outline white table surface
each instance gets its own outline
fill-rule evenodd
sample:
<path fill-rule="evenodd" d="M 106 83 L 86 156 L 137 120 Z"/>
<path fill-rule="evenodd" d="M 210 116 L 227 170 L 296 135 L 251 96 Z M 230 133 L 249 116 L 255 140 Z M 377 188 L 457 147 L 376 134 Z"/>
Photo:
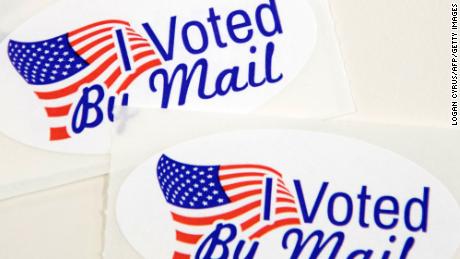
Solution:
<path fill-rule="evenodd" d="M 340 119 L 381 122 L 391 124 L 426 125 L 437 127 L 449 127 L 449 45 L 450 1 L 444 0 L 331 0 L 331 5 L 337 28 L 347 72 L 350 80 L 358 112 Z M 100 258 L 102 246 L 102 235 L 106 177 L 98 177 L 69 185 L 0 202 L 0 258 L 13 259 Z M 16 26 L 54 0 L 0 0 L 0 37 L 4 36 Z"/>

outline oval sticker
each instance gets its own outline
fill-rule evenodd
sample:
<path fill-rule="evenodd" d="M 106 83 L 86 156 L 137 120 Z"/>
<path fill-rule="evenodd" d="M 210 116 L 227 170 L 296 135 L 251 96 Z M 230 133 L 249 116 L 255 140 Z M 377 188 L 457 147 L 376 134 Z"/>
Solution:
<path fill-rule="evenodd" d="M 0 46 L 0 74 L 3 92 L 0 96 L 0 131 L 26 144 L 57 151 L 81 153 L 103 153 L 108 151 L 109 142 L 108 126 L 114 119 L 114 106 L 135 106 L 174 109 L 231 112 L 248 112 L 264 103 L 284 89 L 289 82 L 298 74 L 308 60 L 316 41 L 316 23 L 314 14 L 307 1 L 298 0 L 214 1 L 153 1 L 145 0 L 123 1 L 65 0 L 54 5 L 31 19 L 8 37 Z"/>
<path fill-rule="evenodd" d="M 271 130 L 257 130 L 216 135 L 187 142 L 162 151 L 141 165 L 126 179 L 119 192 L 116 210 L 117 220 L 122 232 L 131 245 L 145 258 L 354 258 L 412 258 L 416 259 L 451 258 L 460 242 L 460 211 L 457 203 L 445 187 L 429 173 L 412 162 L 387 150 L 352 139 L 326 134 L 301 131 Z"/>

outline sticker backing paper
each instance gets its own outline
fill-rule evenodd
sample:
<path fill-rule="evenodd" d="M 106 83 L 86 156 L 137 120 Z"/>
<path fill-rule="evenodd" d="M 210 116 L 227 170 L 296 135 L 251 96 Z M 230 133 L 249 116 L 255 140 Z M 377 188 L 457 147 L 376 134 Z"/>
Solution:
<path fill-rule="evenodd" d="M 147 0 L 117 1 L 63 0 L 52 5 L 29 20 L 6 37 L 0 45 L 0 63 L 3 93 L 0 99 L 0 131 L 19 142 L 46 150 L 69 153 L 96 154 L 109 153 L 110 137 L 106 133 L 115 119 L 116 106 L 128 106 L 164 109 L 242 113 L 253 112 L 315 118 L 326 118 L 353 112 L 353 106 L 328 7 L 325 1 L 278 0 L 238 1 L 176 1 L 152 2 Z"/>
<path fill-rule="evenodd" d="M 426 163 L 428 156 L 433 161 L 443 161 L 438 152 L 446 154 L 450 147 L 448 140 L 456 131 L 403 127 L 388 127 L 385 132 L 377 125 L 346 123 L 314 123 L 272 118 L 202 115 L 193 116 L 187 113 L 159 113 L 140 110 L 123 132 L 115 132 L 109 189 L 109 198 L 105 248 L 106 258 L 117 258 L 118 254 L 138 254 L 139 258 L 198 258 L 252 255 L 256 258 L 298 258 L 318 255 L 340 258 L 350 256 L 417 258 L 452 258 L 459 244 L 460 212 L 458 205 L 459 192 L 449 192 L 449 182 L 443 181 L 459 168 L 455 163 L 431 165 Z M 160 127 L 146 123 L 144 119 L 152 115 L 170 118 Z M 418 146 L 404 138 L 415 136 L 425 136 L 426 143 L 417 142 Z M 431 138 L 442 134 L 447 136 L 433 145 Z M 189 125 L 181 137 L 175 137 L 174 132 L 184 130 L 184 125 Z M 135 149 L 136 155 L 125 155 Z"/>

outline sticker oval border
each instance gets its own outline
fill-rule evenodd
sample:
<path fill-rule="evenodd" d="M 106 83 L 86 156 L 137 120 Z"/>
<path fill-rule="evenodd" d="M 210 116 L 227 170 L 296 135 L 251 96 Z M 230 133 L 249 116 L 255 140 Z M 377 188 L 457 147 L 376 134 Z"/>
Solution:
<path fill-rule="evenodd" d="M 155 253 L 171 257 L 174 247 L 170 242 L 175 241 L 174 230 L 177 225 L 173 225 L 161 188 L 156 177 L 157 161 L 165 154 L 182 163 L 196 165 L 216 165 L 246 163 L 263 164 L 282 172 L 290 171 L 305 184 L 303 190 L 316 191 L 310 195 L 316 195 L 322 183 L 328 181 L 334 192 L 349 192 L 352 198 L 361 191 L 362 186 L 367 186 L 370 194 L 382 196 L 395 194 L 397 199 L 405 200 L 408 205 L 415 196 L 421 200 L 424 185 L 430 187 L 430 225 L 427 232 L 432 238 L 426 237 L 425 233 L 412 233 L 415 238 L 418 249 L 412 248 L 415 258 L 430 258 L 441 254 L 447 258 L 454 254 L 460 242 L 460 233 L 454 229 L 460 229 L 460 211 L 458 203 L 446 187 L 434 176 L 413 162 L 389 150 L 355 139 L 332 134 L 295 130 L 249 130 L 218 134 L 199 138 L 175 145 L 155 155 L 139 166 L 126 177 L 119 191 L 116 203 L 116 218 L 121 231 L 130 244 L 144 257 L 149 258 L 152 247 L 144 244 L 160 243 L 154 247 Z M 344 246 L 347 250 L 366 242 L 378 246 L 380 254 L 385 249 L 392 249 L 398 252 L 398 248 L 391 247 L 391 236 L 409 238 L 407 229 L 391 231 L 371 228 L 367 229 L 358 227 L 356 220 L 353 216 L 354 223 L 341 228 L 347 235 L 349 244 Z M 330 233 L 337 229 L 323 217 L 316 220 L 325 232 Z M 268 242 L 279 242 L 281 237 L 276 233 L 271 237 L 267 237 Z M 382 167 L 401 171 L 381 175 Z M 296 169 L 302 172 L 308 169 L 309 174 L 308 181 Z M 338 173 L 340 168 L 345 171 L 353 169 L 353 173 Z M 152 219 L 160 215 L 162 220 L 154 219 L 161 224 L 152 223 Z M 441 238 L 443 235 L 450 236 L 451 243 Z M 302 155 L 306 155 L 313 160 L 303 161 Z M 260 248 L 267 249 L 273 246 L 260 244 Z M 360 236 L 368 231 L 368 240 Z M 265 255 L 260 258 L 270 258 L 272 251 Z M 366 172 L 368 169 L 373 169 L 373 176 Z M 284 162 L 288 159 L 292 159 L 290 165 Z M 279 148 L 285 148 L 277 152 L 272 150 Z M 155 236 L 155 232 L 165 234 Z M 400 253 L 402 244 L 398 244 Z M 356 183 L 355 178 L 362 179 Z M 338 211 L 344 212 L 340 207 Z M 298 151 L 303 151 L 301 156 Z M 387 185 L 381 186 L 386 181 Z"/>

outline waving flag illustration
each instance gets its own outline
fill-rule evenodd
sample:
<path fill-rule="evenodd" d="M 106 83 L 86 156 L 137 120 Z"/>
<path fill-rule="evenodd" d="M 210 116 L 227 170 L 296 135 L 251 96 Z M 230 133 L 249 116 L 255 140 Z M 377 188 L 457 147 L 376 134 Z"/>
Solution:
<path fill-rule="evenodd" d="M 67 139 L 71 137 L 68 130 L 69 115 L 73 106 L 80 96 L 80 89 L 86 85 L 97 84 L 104 85 L 106 90 L 119 94 L 127 89 L 132 82 L 145 71 L 161 64 L 148 40 L 144 38 L 133 29 L 128 22 L 117 20 L 103 20 L 50 39 L 33 42 L 22 42 L 11 40 L 8 46 L 8 54 L 12 64 L 27 83 L 31 85 L 37 97 L 41 100 L 50 119 L 50 141 Z"/>
<path fill-rule="evenodd" d="M 213 229 L 213 224 L 219 221 L 227 221 L 239 226 L 242 233 L 251 240 L 257 239 L 278 228 L 289 225 L 296 225 L 300 223 L 295 199 L 284 183 L 282 175 L 277 171 L 267 166 L 251 164 L 229 165 L 218 165 L 206 166 L 181 163 L 163 155 L 159 160 L 157 167 L 157 174 L 160 186 L 167 202 L 169 203 L 173 220 L 176 226 L 176 250 L 173 255 L 174 259 L 190 258 L 203 235 L 210 233 Z M 264 204 L 267 200 L 274 201 L 269 204 Z"/>

